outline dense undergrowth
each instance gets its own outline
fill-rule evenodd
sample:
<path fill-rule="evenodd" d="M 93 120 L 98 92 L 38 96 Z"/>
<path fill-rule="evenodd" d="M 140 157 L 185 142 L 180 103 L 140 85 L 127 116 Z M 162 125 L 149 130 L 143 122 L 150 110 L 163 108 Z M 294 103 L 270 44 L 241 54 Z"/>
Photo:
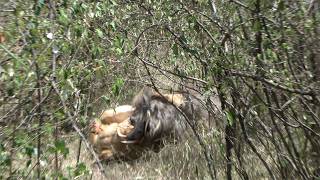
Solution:
<path fill-rule="evenodd" d="M 29 1 L 15 0 L 8 1 L 0 0 L 0 179 L 40 179 L 44 178 L 69 179 L 77 178 L 86 179 L 252 179 L 320 179 L 320 102 L 319 98 L 320 66 L 320 52 L 319 1 L 315 0 L 245 0 L 239 0 L 137 1 L 44 0 Z M 86 129 L 89 122 L 106 108 L 129 103 L 134 95 L 144 84 L 164 90 L 193 89 L 202 95 L 206 109 L 211 112 L 214 108 L 209 97 L 218 96 L 221 103 L 221 111 L 213 113 L 211 126 L 199 126 L 190 138 L 176 145 L 170 144 L 158 153 L 149 152 L 137 161 L 104 163 L 102 169 L 96 167 L 93 149 L 87 146 Z"/>

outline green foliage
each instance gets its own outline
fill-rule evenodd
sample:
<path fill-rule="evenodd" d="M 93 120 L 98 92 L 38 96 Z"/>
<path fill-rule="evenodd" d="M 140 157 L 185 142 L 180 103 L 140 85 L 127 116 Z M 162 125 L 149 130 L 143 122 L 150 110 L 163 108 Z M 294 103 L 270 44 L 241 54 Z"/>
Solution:
<path fill-rule="evenodd" d="M 85 164 L 83 163 L 79 163 L 75 169 L 74 172 L 74 176 L 77 177 L 85 174 L 88 173 L 88 170 Z"/>
<path fill-rule="evenodd" d="M 121 90 L 124 84 L 124 80 L 121 78 L 117 78 L 113 84 L 112 88 L 111 91 L 112 89 L 112 94 L 115 96 L 119 96 Z"/>
<path fill-rule="evenodd" d="M 54 145 L 49 147 L 49 149 L 48 149 L 50 153 L 58 153 L 63 155 L 65 159 L 66 157 L 69 153 L 69 149 L 66 146 L 66 144 L 64 140 L 57 140 L 54 144 Z"/>
<path fill-rule="evenodd" d="M 70 0 L 46 1 L 42 0 L 32 1 L 15 0 L 6 2 L 1 0 L 0 17 L 5 17 L 4 21 L 0 20 L 0 38 L 4 34 L 6 39 L 0 46 L 0 170 L 5 172 L 0 178 L 6 178 L 21 173 L 21 177 L 36 179 L 36 169 L 29 171 L 39 160 L 48 163 L 40 167 L 41 174 L 49 178 L 67 179 L 87 177 L 90 168 L 86 162 L 56 170 L 50 157 L 56 154 L 66 160 L 76 148 L 70 148 L 65 136 L 79 136 L 70 127 L 71 121 L 83 130 L 92 117 L 108 107 L 130 102 L 132 95 L 146 82 L 150 84 L 150 78 L 159 89 L 168 89 L 183 86 L 194 88 L 208 100 L 212 94 L 218 94 L 220 99 L 224 99 L 222 113 L 217 119 L 216 136 L 212 137 L 219 145 L 209 153 L 218 152 L 222 160 L 213 163 L 225 173 L 225 163 L 235 166 L 233 174 L 239 173 L 233 178 L 252 179 L 268 175 L 262 162 L 254 152 L 259 152 L 278 179 L 298 177 L 304 179 L 312 178 L 311 172 L 320 164 L 315 159 L 319 158 L 318 149 L 319 140 L 311 138 L 319 134 L 318 126 L 319 108 L 318 96 L 319 82 L 319 66 L 317 62 L 319 42 L 319 11 L 308 1 L 289 2 L 282 0 L 274 0 L 214 1 L 217 11 L 214 15 L 209 1 L 199 0 L 190 2 L 178 1 L 89 1 Z M 219 125 L 220 121 L 236 128 L 232 135 L 234 152 L 230 162 L 226 162 L 225 153 L 224 125 Z M 256 170 L 259 175 L 246 178 L 243 174 L 250 171 L 250 158 L 257 160 Z M 244 139 L 243 133 L 236 112 L 243 117 L 248 139 Z M 23 164 L 15 172 L 9 172 L 10 165 Z M 147 61 L 152 78 L 148 74 L 141 60 Z M 167 171 L 173 168 L 172 164 L 166 164 L 162 170 Z M 210 150 L 212 141 L 204 137 L 206 145 Z M 242 156 L 241 151 L 249 152 L 247 157 Z M 192 160 L 191 155 L 186 157 L 186 161 Z M 208 101 L 203 103 L 210 110 Z M 257 151 L 252 150 L 252 143 Z M 191 79 L 195 85 L 190 85 Z M 40 159 L 36 158 L 40 152 Z M 311 91 L 308 95 L 302 94 Z"/>
<path fill-rule="evenodd" d="M 0 169 L 8 167 L 11 163 L 11 161 L 10 157 L 3 144 L 0 144 Z"/>
<path fill-rule="evenodd" d="M 235 120 L 235 115 L 233 111 L 227 111 L 226 114 L 228 124 L 231 126 L 236 122 L 234 122 Z"/>

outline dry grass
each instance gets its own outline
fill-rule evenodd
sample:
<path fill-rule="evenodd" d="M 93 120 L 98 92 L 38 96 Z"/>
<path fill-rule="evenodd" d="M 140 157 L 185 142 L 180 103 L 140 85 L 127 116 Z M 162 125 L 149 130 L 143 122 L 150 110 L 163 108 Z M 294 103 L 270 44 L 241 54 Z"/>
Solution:
<path fill-rule="evenodd" d="M 203 154 L 202 149 L 194 137 L 190 136 L 187 140 L 177 144 L 167 144 L 159 153 L 147 152 L 140 158 L 136 160 L 127 162 L 112 162 L 103 164 L 106 172 L 106 177 L 102 176 L 97 168 L 94 164 L 90 154 L 83 145 L 82 147 L 80 157 L 80 162 L 84 162 L 88 168 L 89 172 L 78 177 L 80 179 L 102 179 L 127 180 L 150 179 L 167 179 L 171 180 L 188 179 L 210 179 L 208 172 L 207 164 Z M 225 169 L 224 150 L 222 136 L 219 132 L 215 130 L 208 131 L 202 130 L 200 135 L 207 145 L 210 144 L 209 148 L 214 161 L 214 165 L 217 171 L 217 179 L 225 179 Z M 267 179 L 268 177 L 265 170 L 256 156 L 251 152 L 245 149 L 244 156 L 244 163 L 250 179 Z M 78 145 L 78 141 L 73 141 L 71 137 L 69 146 L 70 150 L 70 153 L 67 159 L 62 160 L 62 165 L 61 170 L 66 173 L 67 166 L 75 167 Z M 234 168 L 233 175 L 234 179 L 241 179 Z M 237 160 L 233 159 L 234 164 L 238 167 Z"/>
<path fill-rule="evenodd" d="M 106 177 L 104 177 L 99 172 L 86 148 L 82 146 L 80 161 L 84 162 L 90 168 L 92 179 L 166 179 L 203 179 L 208 176 L 205 159 L 202 156 L 200 147 L 191 139 L 178 144 L 168 144 L 158 153 L 148 151 L 139 159 L 127 162 L 116 162 L 104 163 L 106 173 Z M 76 166 L 76 158 L 78 143 L 74 142 L 70 144 L 70 154 L 66 160 L 64 160 L 66 165 L 61 168 L 63 169 L 68 168 L 65 166 Z M 84 180 L 90 176 L 83 176 Z"/>
<path fill-rule="evenodd" d="M 115 162 L 103 163 L 106 176 L 101 175 L 91 155 L 84 145 L 81 146 L 79 162 L 84 164 L 87 168 L 75 175 L 79 143 L 79 137 L 73 132 L 60 138 L 65 140 L 69 149 L 69 154 L 65 157 L 59 154 L 59 169 L 61 174 L 68 179 L 92 179 L 96 180 L 111 179 L 116 180 L 161 179 L 176 180 L 193 179 L 210 179 L 206 161 L 204 157 L 202 149 L 199 144 L 192 135 L 188 132 L 189 137 L 185 141 L 175 144 L 168 144 L 158 153 L 148 151 L 140 158 L 136 160 L 124 162 Z M 224 135 L 214 128 L 199 128 L 199 134 L 209 150 L 213 160 L 213 163 L 217 171 L 217 179 L 225 179 L 225 168 L 226 163 L 224 155 Z M 244 159 L 242 162 L 247 172 L 250 179 L 268 179 L 268 174 L 255 154 L 245 148 L 242 153 Z M 33 156 L 31 166 L 27 168 L 25 166 L 27 158 L 17 155 L 14 162 L 14 169 L 23 170 L 31 173 L 28 177 L 22 179 L 35 179 L 36 175 L 36 156 Z M 43 155 L 44 163 L 41 170 L 46 179 L 51 179 L 55 171 L 54 154 L 46 152 Z M 272 164 L 269 156 L 263 153 L 263 148 L 260 152 L 270 165 Z M 237 172 L 237 168 L 233 168 L 233 175 L 234 179 L 241 179 Z M 236 158 L 233 159 L 234 167 L 240 167 L 239 163 Z M 42 147 L 49 147 L 45 145 Z M 21 174 L 15 173 L 19 176 Z"/>

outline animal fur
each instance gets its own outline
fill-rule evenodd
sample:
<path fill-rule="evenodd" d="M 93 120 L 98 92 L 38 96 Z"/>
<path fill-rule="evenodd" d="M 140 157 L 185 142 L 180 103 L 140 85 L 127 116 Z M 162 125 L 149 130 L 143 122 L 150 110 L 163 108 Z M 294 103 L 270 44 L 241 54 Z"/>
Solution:
<path fill-rule="evenodd" d="M 130 133 L 133 127 L 129 122 L 129 117 L 132 113 L 132 106 L 124 105 L 113 109 L 109 109 L 103 112 L 101 118 L 94 121 L 90 126 L 89 140 L 90 142 L 96 150 L 99 155 L 100 159 L 108 159 L 115 158 L 129 154 L 130 150 L 129 145 L 120 142 L 126 139 L 122 136 L 125 136 Z"/>
<path fill-rule="evenodd" d="M 171 103 L 170 100 L 170 95 L 163 96 L 156 94 L 150 89 L 145 88 L 134 98 L 133 105 L 135 108 L 131 117 L 130 118 L 130 122 L 135 128 L 128 134 L 127 139 L 130 142 L 134 143 L 138 143 L 143 146 L 147 147 L 161 144 L 162 141 L 166 139 L 177 139 L 181 138 L 183 134 L 186 129 L 186 124 L 184 118 L 174 105 L 184 106 L 182 96 L 171 96 Z M 173 101 L 173 97 L 175 97 L 177 101 Z"/>
<path fill-rule="evenodd" d="M 108 109 L 103 112 L 100 117 L 100 119 L 103 124 L 120 123 L 124 121 L 126 119 L 130 117 L 133 112 L 134 109 L 135 108 L 129 105 L 123 105 L 112 109 Z"/>
<path fill-rule="evenodd" d="M 192 120 L 196 119 L 201 109 L 197 101 L 192 101 L 192 98 L 182 94 L 159 94 L 145 87 L 138 95 L 136 95 L 131 106 L 127 105 L 117 107 L 113 109 L 109 109 L 103 112 L 99 120 L 91 125 L 91 132 L 89 138 L 91 142 L 97 151 L 101 159 L 111 159 L 119 157 L 124 157 L 127 159 L 134 159 L 138 157 L 147 149 L 151 149 L 158 152 L 161 148 L 164 140 L 179 140 L 185 135 L 186 127 L 186 121 L 181 113 L 176 109 L 179 108 Z"/>

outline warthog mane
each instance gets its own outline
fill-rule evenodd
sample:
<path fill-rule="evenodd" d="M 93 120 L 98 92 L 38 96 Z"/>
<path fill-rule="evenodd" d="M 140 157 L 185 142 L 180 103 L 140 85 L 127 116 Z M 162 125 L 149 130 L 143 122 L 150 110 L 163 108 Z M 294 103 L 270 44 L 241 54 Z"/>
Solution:
<path fill-rule="evenodd" d="M 180 139 L 186 129 L 186 123 L 183 116 L 172 103 L 168 102 L 168 100 L 160 95 L 155 95 L 151 89 L 145 88 L 134 98 L 133 105 L 135 109 L 130 119 L 131 124 L 134 126 L 134 130 L 126 137 L 128 141 L 136 142 L 146 146 L 152 146 L 160 142 L 165 139 Z"/>

